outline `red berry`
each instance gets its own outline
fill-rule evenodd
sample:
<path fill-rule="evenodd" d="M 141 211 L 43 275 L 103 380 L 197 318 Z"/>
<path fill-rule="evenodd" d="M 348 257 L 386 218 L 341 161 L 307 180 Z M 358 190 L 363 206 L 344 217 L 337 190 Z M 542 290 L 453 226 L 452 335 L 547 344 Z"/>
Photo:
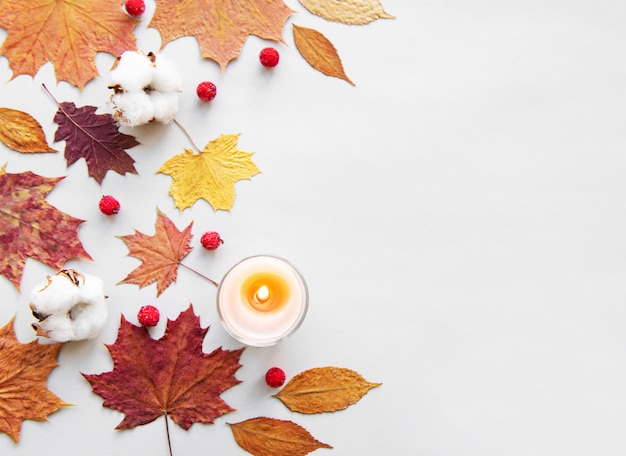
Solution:
<path fill-rule="evenodd" d="M 214 250 L 218 248 L 223 242 L 223 241 L 218 233 L 213 231 L 209 231 L 204 233 L 201 238 L 201 243 L 204 248 L 208 250 Z"/>
<path fill-rule="evenodd" d="M 260 51 L 259 57 L 261 64 L 266 67 L 274 67 L 278 64 L 279 60 L 279 53 L 275 48 L 269 47 Z"/>
<path fill-rule="evenodd" d="M 281 368 L 275 367 L 271 367 L 267 372 L 265 378 L 267 385 L 273 388 L 277 388 L 283 385 L 286 377 L 284 372 Z"/>
<path fill-rule="evenodd" d="M 155 327 L 158 323 L 160 318 L 160 314 L 158 309 L 151 305 L 146 305 L 141 307 L 137 315 L 138 321 L 142 326 L 151 327 Z"/>
<path fill-rule="evenodd" d="M 136 18 L 142 15 L 145 11 L 145 4 L 143 0 L 127 0 L 125 3 L 126 10 L 129 15 Z"/>
<path fill-rule="evenodd" d="M 99 203 L 99 207 L 101 212 L 106 215 L 113 215 L 118 213 L 120 208 L 120 204 L 113 196 L 107 195 L 102 197 Z"/>
<path fill-rule="evenodd" d="M 204 81 L 199 84 L 196 91 L 199 98 L 203 101 L 208 102 L 212 100 L 216 97 L 217 91 L 215 84 L 209 81 Z"/>

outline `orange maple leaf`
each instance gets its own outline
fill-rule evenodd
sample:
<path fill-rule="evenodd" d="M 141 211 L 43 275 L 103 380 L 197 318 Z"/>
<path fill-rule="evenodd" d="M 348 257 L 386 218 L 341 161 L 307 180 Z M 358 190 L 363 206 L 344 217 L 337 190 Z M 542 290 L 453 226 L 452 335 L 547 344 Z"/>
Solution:
<path fill-rule="evenodd" d="M 42 65 L 50 61 L 54 66 L 58 78 L 66 81 L 82 89 L 86 83 L 98 75 L 95 63 L 95 53 L 102 51 L 117 55 L 136 48 L 133 31 L 138 22 L 123 12 L 119 0 L 83 0 L 79 2 L 67 0 L 2 0 L 0 4 L 0 26 L 8 30 L 8 35 L 0 49 L 0 53 L 8 58 L 14 77 L 21 74 L 35 75 Z"/>
<path fill-rule="evenodd" d="M 155 234 L 150 236 L 137 231 L 133 235 L 119 236 L 126 244 L 129 249 L 129 255 L 141 260 L 142 264 L 132 271 L 120 283 L 136 284 L 141 288 L 155 282 L 157 283 L 157 297 L 177 278 L 178 267 L 181 260 L 192 250 L 190 246 L 192 222 L 182 231 L 178 230 L 170 218 L 157 209 L 157 218 L 155 226 Z"/>
<path fill-rule="evenodd" d="M 17 443 L 19 439 L 22 422 L 27 419 L 45 421 L 48 415 L 69 404 L 64 403 L 57 396 L 47 389 L 46 383 L 48 375 L 58 365 L 57 356 L 62 344 L 39 344 L 36 340 L 24 345 L 17 340 L 13 327 L 13 319 L 0 329 L 0 432 L 6 433 Z"/>
<path fill-rule="evenodd" d="M 255 35 L 268 40 L 283 42 L 282 33 L 285 23 L 293 11 L 280 0 L 218 0 L 210 2 L 203 0 L 157 0 L 155 14 L 150 24 L 160 32 L 164 46 L 171 41 L 184 36 L 195 36 L 199 43 L 202 57 L 211 59 L 217 62 L 223 71 L 229 62 L 239 56 L 242 47 L 248 35 Z"/>

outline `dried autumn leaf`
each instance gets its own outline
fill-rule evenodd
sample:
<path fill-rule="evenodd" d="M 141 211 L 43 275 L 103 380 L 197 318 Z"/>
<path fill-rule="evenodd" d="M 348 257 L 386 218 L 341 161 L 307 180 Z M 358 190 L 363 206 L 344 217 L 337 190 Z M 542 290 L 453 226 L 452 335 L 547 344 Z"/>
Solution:
<path fill-rule="evenodd" d="M 126 153 L 125 149 L 131 148 L 139 144 L 134 137 L 120 132 L 117 123 L 110 114 L 96 114 L 96 107 L 90 106 L 85 106 L 78 108 L 71 102 L 58 103 L 59 109 L 53 119 L 59 126 L 55 134 L 55 141 L 66 141 L 65 155 L 68 165 L 71 165 L 81 158 L 86 160 L 89 175 L 101 184 L 106 173 L 111 170 L 123 175 L 128 172 L 136 174 L 137 172 L 134 166 L 134 160 Z"/>
<path fill-rule="evenodd" d="M 98 74 L 94 58 L 98 52 L 107 52 L 116 56 L 126 50 L 135 49 L 135 38 L 133 31 L 137 22 L 124 13 L 118 0 L 83 0 L 79 2 L 63 0 L 2 0 L 0 4 L 0 26 L 6 29 L 8 34 L 1 48 L 0 53 L 8 58 L 14 77 L 21 74 L 35 75 L 45 63 L 52 62 L 58 78 L 81 88 Z"/>
<path fill-rule="evenodd" d="M 92 386 L 93 391 L 104 399 L 103 406 L 122 412 L 126 415 L 115 429 L 128 429 L 151 422 L 161 416 L 168 416 L 186 431 L 196 422 L 213 423 L 214 419 L 233 410 L 220 396 L 224 391 L 241 382 L 234 375 L 241 365 L 239 359 L 244 349 L 224 350 L 220 347 L 208 354 L 202 352 L 202 343 L 209 328 L 202 328 L 191 306 L 175 320 L 168 320 L 164 336 L 158 340 L 153 339 L 145 328 L 136 326 L 122 318 L 116 342 L 107 346 L 114 363 L 113 371 L 94 375 L 82 374 Z"/>
<path fill-rule="evenodd" d="M 381 18 L 393 18 L 395 17 L 385 12 L 381 4 L 378 0 L 337 0 L 333 1 L 323 0 L 299 0 L 302 5 L 310 12 L 323 18 L 331 21 L 340 22 L 349 25 L 362 25 L 367 24 Z"/>
<path fill-rule="evenodd" d="M 214 210 L 231 210 L 235 197 L 235 182 L 244 179 L 250 179 L 260 171 L 251 159 L 252 153 L 240 151 L 236 148 L 239 135 L 221 135 L 218 139 L 209 142 L 201 153 L 195 153 L 190 149 L 167 160 L 157 172 L 172 176 L 172 183 L 170 193 L 174 200 L 175 204 L 181 211 L 191 206 L 199 199 L 204 199 L 210 203 Z"/>
<path fill-rule="evenodd" d="M 47 416 L 63 407 L 68 405 L 47 389 L 46 385 L 48 376 L 53 369 L 58 366 L 57 359 L 61 344 L 39 344 L 36 340 L 24 345 L 17 340 L 13 327 L 13 319 L 0 329 L 0 432 L 7 433 L 17 444 L 19 440 L 22 421 L 28 420 L 46 421 Z"/>
<path fill-rule="evenodd" d="M 192 249 L 190 245 L 192 222 L 182 231 L 178 230 L 170 218 L 157 209 L 157 219 L 155 225 L 155 234 L 150 236 L 137 231 L 133 235 L 119 236 L 126 244 L 129 250 L 129 255 L 139 259 L 143 262 L 119 283 L 126 283 L 137 284 L 141 288 L 155 282 L 157 283 L 157 297 L 176 280 L 179 263 Z"/>
<path fill-rule="evenodd" d="M 202 0 L 157 0 L 155 13 L 150 25 L 160 32 L 164 46 L 171 41 L 184 36 L 194 36 L 199 44 L 202 57 L 214 60 L 224 70 L 228 63 L 239 56 L 242 47 L 248 35 L 255 35 L 264 39 L 282 42 L 282 30 L 286 21 L 293 11 L 280 0 L 217 0 L 209 2 Z"/>
<path fill-rule="evenodd" d="M 45 134 L 40 124 L 29 114 L 18 110 L 7 108 L 0 108 L 0 124 L 2 127 L 0 130 L 0 141 L 10 148 L 19 152 L 26 153 L 35 153 L 58 152 L 49 146 L 46 140 Z"/>
<path fill-rule="evenodd" d="M 264 417 L 250 419 L 237 423 L 228 423 L 236 441 L 243 449 L 256 456 L 302 456 L 320 448 L 332 448 L 332 446 L 318 441 L 304 428 L 293 422 Z"/>
<path fill-rule="evenodd" d="M 367 381 L 358 373 L 349 369 L 333 367 L 321 367 L 307 370 L 293 377 L 281 391 L 274 396 L 280 399 L 291 411 L 309 414 L 342 410 L 357 402 L 371 389 L 381 385 L 380 383 L 372 383 Z"/>
<path fill-rule="evenodd" d="M 84 221 L 70 216 L 47 203 L 45 197 L 64 177 L 48 178 L 37 175 L 29 171 L 17 174 L 4 173 L 4 167 L 0 172 L 0 246 L 3 254 L 0 260 L 0 274 L 5 276 L 19 289 L 21 279 L 26 258 L 30 257 L 46 264 L 55 269 L 60 269 L 69 258 L 80 258 L 91 259 L 83 247 L 77 235 L 78 227 Z"/>
<path fill-rule="evenodd" d="M 304 58 L 312 67 L 326 75 L 342 79 L 355 86 L 345 73 L 341 60 L 333 44 L 321 33 L 313 29 L 298 26 L 293 24 L 294 40 L 297 49 Z"/>

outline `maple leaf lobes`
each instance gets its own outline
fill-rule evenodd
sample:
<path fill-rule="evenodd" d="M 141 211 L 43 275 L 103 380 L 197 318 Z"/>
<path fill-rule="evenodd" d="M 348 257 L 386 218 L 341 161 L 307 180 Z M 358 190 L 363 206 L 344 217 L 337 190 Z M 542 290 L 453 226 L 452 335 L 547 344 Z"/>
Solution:
<path fill-rule="evenodd" d="M 170 194 L 174 199 L 176 207 L 182 210 L 193 205 L 199 199 L 204 199 L 210 203 L 214 210 L 231 210 L 235 197 L 235 182 L 244 179 L 248 179 L 261 172 L 251 159 L 252 153 L 240 151 L 236 148 L 239 135 L 220 135 L 219 139 L 209 142 L 201 153 L 195 153 L 189 149 L 167 160 L 157 172 L 167 174 L 173 177 Z"/>
<path fill-rule="evenodd" d="M 134 137 L 121 133 L 115 120 L 110 114 L 96 114 L 96 107 L 90 106 L 76 107 L 74 103 L 68 102 L 58 103 L 59 109 L 53 119 L 59 126 L 55 134 L 55 141 L 66 141 L 65 156 L 69 166 L 81 158 L 86 159 L 89 175 L 101 184 L 107 171 L 112 170 L 122 175 L 128 172 L 136 174 L 137 172 L 134 166 L 134 160 L 124 151 L 139 144 Z"/>
<path fill-rule="evenodd" d="M 153 237 L 137 231 L 133 235 L 119 236 L 126 244 L 129 249 L 129 255 L 141 260 L 142 264 L 130 273 L 120 283 L 126 283 L 135 284 L 142 288 L 152 283 L 157 282 L 157 297 L 172 283 L 176 280 L 179 263 L 192 249 L 190 245 L 192 222 L 182 231 L 178 230 L 170 218 L 157 209 L 157 219 L 155 225 L 155 233 Z"/>
<path fill-rule="evenodd" d="M 29 171 L 17 174 L 5 173 L 0 173 L 0 244 L 3 254 L 0 260 L 0 274 L 5 276 L 19 289 L 26 258 L 30 257 L 59 270 L 69 258 L 91 258 L 84 249 L 77 235 L 78 227 L 84 221 L 65 214 L 46 202 L 45 198 L 62 178 L 48 178 L 37 175 Z"/>
<path fill-rule="evenodd" d="M 199 44 L 202 57 L 211 59 L 218 63 L 223 71 L 229 62 L 239 56 L 242 47 L 248 35 L 255 35 L 264 39 L 283 42 L 282 31 L 286 21 L 293 11 L 280 0 L 218 0 L 210 2 L 203 0 L 157 0 L 155 13 L 150 25 L 160 32 L 164 46 L 171 41 L 184 36 L 195 36 Z"/>
<path fill-rule="evenodd" d="M 107 346 L 114 363 L 113 371 L 95 375 L 82 374 L 91 385 L 94 392 L 104 399 L 104 406 L 121 412 L 126 415 L 115 429 L 129 429 L 139 425 L 146 424 L 165 414 L 185 430 L 189 429 L 196 422 L 213 423 L 215 418 L 234 410 L 220 396 L 224 391 L 241 382 L 234 375 L 241 365 L 239 359 L 244 349 L 226 350 L 218 348 L 209 354 L 202 352 L 203 340 L 209 328 L 200 327 L 199 319 L 190 307 L 175 320 L 168 320 L 165 336 L 158 340 L 153 339 L 145 328 L 136 326 L 122 318 L 116 343 Z"/>
<path fill-rule="evenodd" d="M 22 421 L 29 419 L 40 421 L 46 421 L 48 415 L 67 405 L 48 389 L 46 385 L 47 377 L 54 368 L 58 366 L 57 359 L 61 344 L 39 344 L 36 340 L 24 345 L 17 340 L 13 327 L 13 319 L 0 329 L 0 432 L 6 433 L 17 443 L 19 439 Z"/>
<path fill-rule="evenodd" d="M 117 56 L 126 50 L 134 50 L 136 46 L 133 31 L 138 22 L 131 18 L 122 11 L 119 0 L 81 0 L 80 2 L 64 0 L 1 0 L 0 5 L 0 26 L 6 29 L 8 34 L 1 48 L 0 52 L 8 58 L 14 77 L 21 74 L 35 75 L 40 68 L 49 61 L 53 63 L 58 78 L 66 81 L 82 89 L 86 83 L 98 75 L 95 63 L 96 52 L 107 52 Z"/>

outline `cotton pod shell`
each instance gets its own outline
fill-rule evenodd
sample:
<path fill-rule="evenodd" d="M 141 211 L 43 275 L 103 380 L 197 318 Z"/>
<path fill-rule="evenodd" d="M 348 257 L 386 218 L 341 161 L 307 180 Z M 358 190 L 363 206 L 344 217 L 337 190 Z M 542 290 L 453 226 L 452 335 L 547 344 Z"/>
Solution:
<path fill-rule="evenodd" d="M 337 411 L 344 409 L 357 402 L 371 389 L 379 386 L 382 384 L 368 382 L 358 373 L 350 369 L 334 367 L 322 367 L 307 370 L 293 377 L 275 397 L 279 399 L 292 411 L 308 414 Z"/>

